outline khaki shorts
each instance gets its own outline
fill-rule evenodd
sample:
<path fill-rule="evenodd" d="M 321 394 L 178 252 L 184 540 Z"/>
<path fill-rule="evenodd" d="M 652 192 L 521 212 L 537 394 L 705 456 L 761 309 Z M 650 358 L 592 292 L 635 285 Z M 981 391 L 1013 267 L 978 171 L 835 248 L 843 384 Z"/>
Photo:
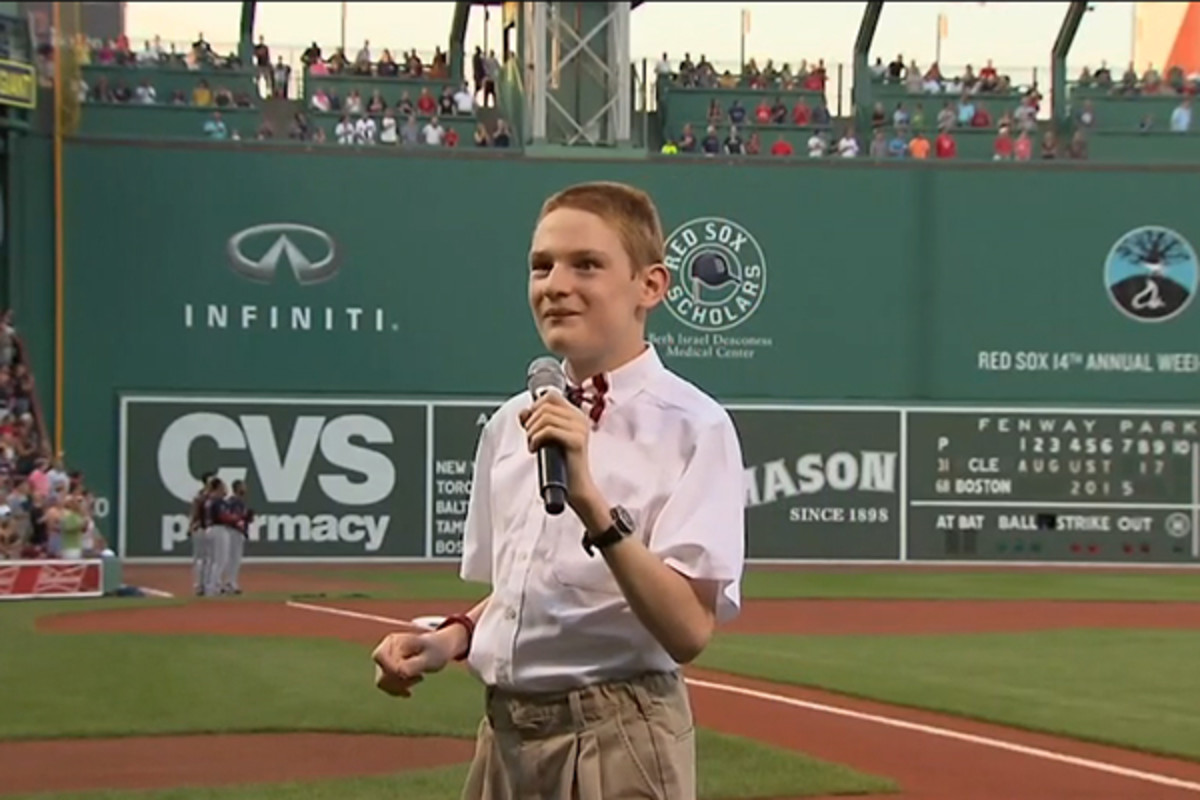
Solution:
<path fill-rule="evenodd" d="M 467 800 L 695 800 L 694 724 L 686 687 L 678 673 L 654 673 L 623 681 L 595 685 L 566 693 L 543 695 L 520 695 L 490 687 L 486 691 L 486 714 L 479 727 L 476 750 L 461 799 Z"/>

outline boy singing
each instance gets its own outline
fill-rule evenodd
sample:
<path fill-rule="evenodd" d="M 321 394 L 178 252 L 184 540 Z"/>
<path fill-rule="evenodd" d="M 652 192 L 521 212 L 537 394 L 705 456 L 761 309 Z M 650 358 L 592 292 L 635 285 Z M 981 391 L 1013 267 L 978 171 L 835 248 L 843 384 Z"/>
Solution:
<path fill-rule="evenodd" d="M 666 368 L 646 338 L 646 317 L 663 300 L 669 286 L 661 224 L 652 199 L 632 186 L 593 182 L 567 188 L 545 201 L 533 235 L 529 263 L 529 300 L 535 324 L 547 349 L 563 359 L 569 392 L 514 396 L 494 414 L 480 435 L 464 539 L 461 577 L 491 584 L 491 594 L 466 613 L 451 615 L 435 633 L 392 633 L 374 650 L 378 688 L 406 698 L 414 684 L 454 660 L 464 660 L 486 688 L 486 707 L 463 800 L 695 798 L 694 723 L 680 668 L 703 652 L 716 626 L 738 614 L 744 555 L 743 461 L 737 433 L 727 413 L 713 399 Z M 569 510 L 548 516 L 539 495 L 535 452 L 550 441 L 561 445 L 566 455 Z"/>

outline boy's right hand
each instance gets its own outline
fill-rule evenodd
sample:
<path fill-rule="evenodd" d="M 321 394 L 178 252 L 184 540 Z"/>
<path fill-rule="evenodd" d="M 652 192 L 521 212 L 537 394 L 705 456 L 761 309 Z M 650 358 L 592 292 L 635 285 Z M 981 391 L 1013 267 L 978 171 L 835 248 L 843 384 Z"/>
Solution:
<path fill-rule="evenodd" d="M 411 696 L 411 688 L 422 680 L 425 674 L 439 671 L 447 665 L 451 658 L 447 637 L 430 632 L 417 633 L 407 632 L 396 632 L 385 637 L 373 652 L 372 657 L 376 665 L 376 687 L 388 694 L 406 698 Z"/>

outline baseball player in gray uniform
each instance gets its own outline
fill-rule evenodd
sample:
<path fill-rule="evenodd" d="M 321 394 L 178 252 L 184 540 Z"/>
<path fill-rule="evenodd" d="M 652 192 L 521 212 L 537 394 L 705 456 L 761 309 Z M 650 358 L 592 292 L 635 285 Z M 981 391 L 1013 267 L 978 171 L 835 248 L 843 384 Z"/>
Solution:
<path fill-rule="evenodd" d="M 232 485 L 232 492 L 225 500 L 222 517 L 224 540 L 219 567 L 220 591 L 224 594 L 241 594 L 239 579 L 240 568 L 249 525 L 253 518 L 253 513 L 246 504 L 246 488 L 244 480 L 236 480 Z"/>
<path fill-rule="evenodd" d="M 189 533 L 191 541 L 194 591 L 197 596 L 204 596 L 206 588 L 205 578 L 208 562 L 210 558 L 207 531 L 204 518 L 204 509 L 210 490 L 209 484 L 216 477 L 209 471 L 202 476 L 200 489 L 192 500 L 189 523 Z"/>

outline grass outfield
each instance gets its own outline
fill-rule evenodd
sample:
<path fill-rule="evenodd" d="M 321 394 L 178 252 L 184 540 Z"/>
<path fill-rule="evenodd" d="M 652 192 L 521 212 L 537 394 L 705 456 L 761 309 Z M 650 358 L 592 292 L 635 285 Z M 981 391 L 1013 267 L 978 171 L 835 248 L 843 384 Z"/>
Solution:
<path fill-rule="evenodd" d="M 1200 715 L 1196 711 L 1200 688 L 1200 631 L 1078 629 L 1028 633 L 888 636 L 802 636 L 725 634 L 718 637 L 698 662 L 703 667 L 780 682 L 819 687 L 857 696 L 955 714 L 1023 728 L 1200 761 Z"/>
<path fill-rule="evenodd" d="M 6 694 L 4 715 L 0 715 L 0 739 L 91 737 L 156 734 L 315 731 L 473 737 L 482 706 L 482 689 L 464 670 L 451 669 L 422 685 L 410 701 L 391 700 L 373 688 L 368 653 L 359 645 L 319 638 L 64 634 L 36 633 L 33 625 L 40 614 L 162 603 L 143 600 L 17 602 L 0 606 L 0 675 L 20 676 L 21 691 Z M 754 742 L 700 730 L 697 743 L 701 797 L 713 799 L 893 792 L 892 782 Z M 324 781 L 303 784 L 162 791 L 42 795 L 38 798 L 209 798 L 225 800 L 331 800 L 352 797 L 367 800 L 401 797 L 410 800 L 456 797 L 462 783 L 463 767 L 400 773 L 393 777 Z"/>
<path fill-rule="evenodd" d="M 1122 573 L 1017 571 L 1011 570 L 948 572 L 909 571 L 875 572 L 816 572 L 750 568 L 744 577 L 744 596 L 749 599 L 892 599 L 1059 600 L 1131 602 L 1200 602 L 1200 574 L 1167 573 Z M 461 581 L 453 569 L 438 570 L 372 567 L 368 569 L 330 568 L 313 572 L 324 578 L 341 579 L 379 585 L 391 595 L 416 599 L 477 599 L 486 594 L 486 587 Z"/>

